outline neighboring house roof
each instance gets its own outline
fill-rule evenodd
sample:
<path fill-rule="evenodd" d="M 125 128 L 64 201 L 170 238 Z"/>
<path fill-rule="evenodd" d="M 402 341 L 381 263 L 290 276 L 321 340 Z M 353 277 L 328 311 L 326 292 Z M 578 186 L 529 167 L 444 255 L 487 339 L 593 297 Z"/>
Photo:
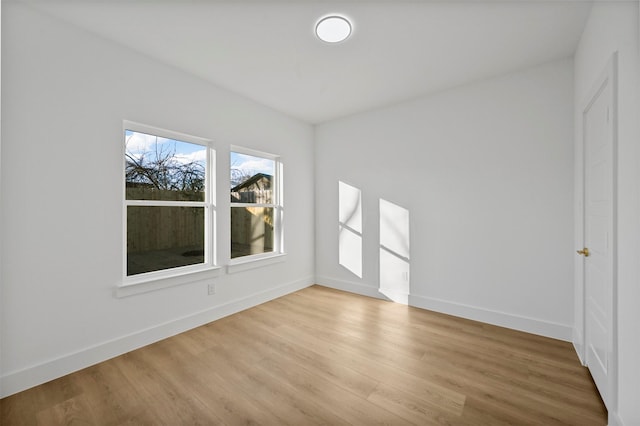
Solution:
<path fill-rule="evenodd" d="M 245 181 L 232 188 L 230 192 L 238 192 L 243 189 L 248 188 L 255 184 L 257 184 L 260 180 L 265 179 L 271 182 L 272 176 L 264 173 L 257 173 Z"/>

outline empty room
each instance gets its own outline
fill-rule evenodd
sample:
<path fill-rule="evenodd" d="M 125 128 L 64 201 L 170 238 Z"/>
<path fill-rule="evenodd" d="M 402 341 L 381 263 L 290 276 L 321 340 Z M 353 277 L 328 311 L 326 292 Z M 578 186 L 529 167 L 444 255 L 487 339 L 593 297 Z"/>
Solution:
<path fill-rule="evenodd" d="M 0 279 L 0 425 L 334 425 L 640 425 L 640 11 L 638 0 L 227 1 L 223 0 L 1 0 Z"/>

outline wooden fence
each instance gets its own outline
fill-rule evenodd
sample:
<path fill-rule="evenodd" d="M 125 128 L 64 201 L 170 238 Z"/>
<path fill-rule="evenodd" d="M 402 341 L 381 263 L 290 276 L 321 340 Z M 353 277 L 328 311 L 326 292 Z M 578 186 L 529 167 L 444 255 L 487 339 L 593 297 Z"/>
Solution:
<path fill-rule="evenodd" d="M 231 207 L 231 240 L 232 258 L 245 255 L 261 253 L 273 251 L 274 230 L 273 223 L 273 208 L 267 207 Z"/>
<path fill-rule="evenodd" d="M 128 206 L 127 211 L 127 248 L 129 253 L 133 253 L 187 247 L 199 247 L 204 248 L 204 207 L 170 207 Z M 261 253 L 273 250 L 273 208 L 267 207 L 232 207 L 231 212 L 231 243 L 239 253 L 248 254 Z"/>
<path fill-rule="evenodd" d="M 128 206 L 127 211 L 127 242 L 128 252 L 132 253 L 183 247 L 199 247 L 204 248 L 204 207 L 168 207 Z"/>

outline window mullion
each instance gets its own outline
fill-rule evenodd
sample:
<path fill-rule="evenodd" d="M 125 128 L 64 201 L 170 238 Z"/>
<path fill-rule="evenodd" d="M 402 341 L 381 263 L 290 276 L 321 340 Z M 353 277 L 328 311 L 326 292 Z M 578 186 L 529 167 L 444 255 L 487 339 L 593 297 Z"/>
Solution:
<path fill-rule="evenodd" d="M 205 213 L 205 262 L 215 266 L 216 260 L 216 251 L 215 242 L 216 222 L 215 199 L 215 152 L 209 146 L 206 152 L 206 161 L 207 167 L 205 173 L 205 200 L 206 204 Z"/>
<path fill-rule="evenodd" d="M 245 207 L 243 208 L 250 207 L 258 207 L 275 208 L 279 206 L 276 204 L 256 203 L 240 203 L 232 202 L 231 205 L 232 209 L 234 207 Z"/>
<path fill-rule="evenodd" d="M 126 200 L 126 206 L 156 206 L 163 207 L 161 206 L 172 207 L 207 207 L 207 202 L 191 201 L 174 201 L 152 200 Z"/>

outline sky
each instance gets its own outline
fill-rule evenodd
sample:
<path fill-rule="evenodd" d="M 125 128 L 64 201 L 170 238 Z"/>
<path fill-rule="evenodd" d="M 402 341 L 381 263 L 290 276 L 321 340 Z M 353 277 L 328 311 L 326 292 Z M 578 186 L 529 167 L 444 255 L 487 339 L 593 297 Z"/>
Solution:
<path fill-rule="evenodd" d="M 273 176 L 275 169 L 275 162 L 270 159 L 252 156 L 235 152 L 231 152 L 230 160 L 231 168 L 240 170 L 248 174 L 253 175 L 257 173 L 264 173 Z"/>
<path fill-rule="evenodd" d="M 143 153 L 158 149 L 175 151 L 174 158 L 181 163 L 199 162 L 198 163 L 206 164 L 206 146 L 156 136 L 127 130 L 125 132 L 126 150 L 128 154 L 136 158 Z"/>
<path fill-rule="evenodd" d="M 157 149 L 175 151 L 174 158 L 181 163 L 189 163 L 195 161 L 205 165 L 206 161 L 206 147 L 202 145 L 171 139 L 129 130 L 125 130 L 126 152 L 135 158 L 147 152 L 153 152 Z M 230 152 L 230 161 L 231 169 L 239 170 L 244 175 L 253 175 L 257 173 L 263 173 L 273 176 L 275 173 L 275 162 L 270 159 L 234 152 Z"/>

